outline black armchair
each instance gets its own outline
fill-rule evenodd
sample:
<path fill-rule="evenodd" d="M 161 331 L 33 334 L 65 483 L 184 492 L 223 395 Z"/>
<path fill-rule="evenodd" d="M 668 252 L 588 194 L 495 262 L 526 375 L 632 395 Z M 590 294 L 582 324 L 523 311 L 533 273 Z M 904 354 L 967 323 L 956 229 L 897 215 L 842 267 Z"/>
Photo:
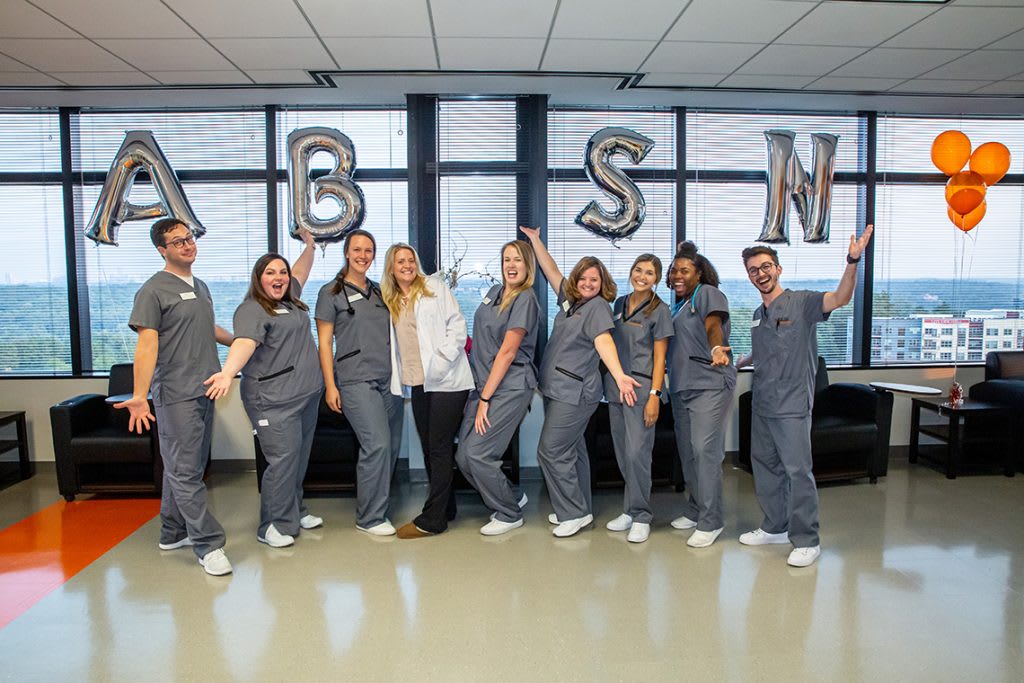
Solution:
<path fill-rule="evenodd" d="M 811 437 L 814 476 L 817 482 L 855 479 L 867 476 L 872 484 L 887 474 L 893 401 L 892 393 L 876 391 L 864 384 L 846 383 L 829 384 L 825 360 L 819 356 L 812 418 Z M 739 450 L 737 458 L 737 465 L 750 472 L 752 392 L 746 392 L 739 397 Z"/>
<path fill-rule="evenodd" d="M 1010 447 L 1013 451 L 1012 460 L 1007 460 L 1008 474 L 1012 475 L 1014 468 L 1024 470 L 1024 351 L 991 351 L 986 355 L 985 380 L 970 387 L 968 394 L 973 399 L 1005 406 L 1009 409 L 1010 419 L 1009 427 Z M 1007 428 L 1006 420 L 998 416 L 976 416 L 966 421 L 964 438 L 968 445 L 973 441 L 991 442 L 986 437 L 1005 435 Z"/>
<path fill-rule="evenodd" d="M 49 408 L 59 492 L 69 502 L 79 493 L 134 493 L 161 494 L 163 467 L 155 428 L 139 434 L 128 431 L 128 410 L 116 410 L 106 402 L 106 395 L 84 394 L 63 401 Z M 133 390 L 133 364 L 120 364 L 111 367 L 107 395 L 130 394 Z"/>
<path fill-rule="evenodd" d="M 591 464 L 591 487 L 623 487 L 624 482 L 615 457 L 615 452 L 611 434 L 608 404 L 602 401 L 590 419 L 585 434 L 585 439 Z M 683 485 L 683 478 L 675 440 L 673 415 L 670 404 L 662 404 L 658 420 L 655 425 L 655 439 L 652 458 L 652 486 L 674 486 L 680 491 Z"/>

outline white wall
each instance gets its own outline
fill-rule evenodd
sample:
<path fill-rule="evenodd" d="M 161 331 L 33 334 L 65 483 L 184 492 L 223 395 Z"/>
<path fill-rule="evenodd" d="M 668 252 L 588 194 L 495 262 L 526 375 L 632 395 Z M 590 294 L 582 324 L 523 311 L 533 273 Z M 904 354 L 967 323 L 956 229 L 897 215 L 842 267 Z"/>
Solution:
<path fill-rule="evenodd" d="M 53 449 L 49 418 L 49 406 L 82 393 L 106 393 L 106 378 L 85 379 L 0 379 L 0 410 L 26 410 L 30 455 L 34 461 L 53 461 Z M 217 403 L 213 448 L 214 460 L 254 460 L 254 450 L 251 429 L 241 403 L 237 382 L 231 393 Z M 908 367 L 891 369 L 829 370 L 830 382 L 852 382 L 867 383 L 874 380 L 931 386 L 946 392 L 952 380 L 953 367 L 916 368 Z M 537 466 L 536 450 L 543 419 L 543 409 L 541 397 L 537 394 L 520 430 L 521 467 Z M 894 403 L 891 438 L 892 446 L 909 444 L 910 398 L 906 395 L 897 394 Z M 410 469 L 422 469 L 423 462 L 410 408 L 407 403 L 405 416 L 406 424 L 403 440 L 403 457 L 409 458 Z M 984 379 L 984 367 L 972 366 L 958 370 L 958 379 L 965 389 Z M 734 403 L 725 449 L 732 451 L 738 449 L 738 421 Z M 736 396 L 749 389 L 752 375 L 748 372 L 740 372 Z"/>

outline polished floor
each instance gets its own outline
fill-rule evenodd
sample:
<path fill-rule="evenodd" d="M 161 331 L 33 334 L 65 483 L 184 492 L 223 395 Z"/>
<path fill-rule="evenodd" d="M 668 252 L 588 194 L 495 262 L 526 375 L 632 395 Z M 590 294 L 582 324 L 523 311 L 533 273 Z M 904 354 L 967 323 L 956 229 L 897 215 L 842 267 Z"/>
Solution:
<path fill-rule="evenodd" d="M 274 550 L 256 542 L 257 499 L 252 473 L 217 474 L 211 479 L 212 503 L 229 534 L 227 552 L 236 569 L 232 577 L 207 577 L 188 548 L 165 553 L 156 549 L 158 522 L 154 518 L 0 629 L 0 680 L 25 681 L 278 681 L 282 680 L 455 681 L 1024 681 L 1024 476 L 974 475 L 950 481 L 931 469 L 896 461 L 883 481 L 821 489 L 823 555 L 815 567 L 794 570 L 785 564 L 788 546 L 742 547 L 735 538 L 760 522 L 750 474 L 726 470 L 727 528 L 713 547 L 699 550 L 685 546 L 686 533 L 669 528 L 679 495 L 666 490 L 654 494 L 655 526 L 649 542 L 635 546 L 602 525 L 620 511 L 620 493 L 600 490 L 594 495 L 599 524 L 570 539 L 555 540 L 545 519 L 550 508 L 540 482 L 528 482 L 527 524 L 503 537 L 485 538 L 476 533 L 487 513 L 474 494 L 460 495 L 460 517 L 446 535 L 418 540 L 376 539 L 354 530 L 352 497 L 311 499 L 311 510 L 326 519 L 325 528 L 302 534 L 292 549 Z M 0 530 L 59 501 L 54 475 L 45 469 L 30 480 L 0 491 Z M 425 495 L 425 485 L 397 485 L 394 522 L 408 522 Z"/>

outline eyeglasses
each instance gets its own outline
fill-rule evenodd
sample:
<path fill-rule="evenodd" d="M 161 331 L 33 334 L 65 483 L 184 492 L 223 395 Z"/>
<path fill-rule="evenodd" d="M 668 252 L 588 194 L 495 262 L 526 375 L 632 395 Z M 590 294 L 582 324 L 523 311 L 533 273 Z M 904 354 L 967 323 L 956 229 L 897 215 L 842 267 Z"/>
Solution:
<path fill-rule="evenodd" d="M 180 238 L 167 243 L 167 246 L 171 246 L 178 250 L 182 249 L 187 245 L 195 245 L 195 239 L 193 235 L 188 237 Z"/>
<path fill-rule="evenodd" d="M 760 274 L 764 274 L 766 275 L 770 273 L 775 265 L 771 260 L 763 264 L 759 267 L 752 267 L 747 269 L 748 275 L 751 277 L 755 277 Z"/>

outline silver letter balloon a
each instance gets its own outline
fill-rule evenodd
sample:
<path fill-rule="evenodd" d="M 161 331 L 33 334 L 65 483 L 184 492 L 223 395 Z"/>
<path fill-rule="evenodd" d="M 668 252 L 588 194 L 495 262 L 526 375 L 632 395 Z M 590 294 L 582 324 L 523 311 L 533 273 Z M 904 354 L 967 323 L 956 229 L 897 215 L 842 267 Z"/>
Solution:
<path fill-rule="evenodd" d="M 110 167 L 93 213 L 85 230 L 85 236 L 99 243 L 117 245 L 117 229 L 123 222 L 171 216 L 185 224 L 197 239 L 207 231 L 198 220 L 169 162 L 157 143 L 151 131 L 145 130 L 128 131 Z M 127 200 L 137 175 L 142 169 L 148 173 L 160 201 L 143 206 L 133 204 Z"/>
<path fill-rule="evenodd" d="M 317 242 L 334 242 L 342 239 L 350 232 L 358 228 L 365 220 L 365 203 L 362 189 L 350 178 L 356 166 L 354 146 L 348 137 L 335 129 L 324 127 L 310 127 L 294 130 L 288 137 L 288 167 L 291 211 L 290 234 L 297 239 L 299 229 L 307 229 Z M 313 155 L 321 151 L 329 152 L 335 159 L 334 168 L 329 174 L 318 178 L 310 184 L 310 161 Z M 336 199 L 340 206 L 340 212 L 330 219 L 319 219 L 313 215 L 313 192 L 317 203 L 327 195 Z"/>
<path fill-rule="evenodd" d="M 609 127 L 598 131 L 588 140 L 584 154 L 584 165 L 587 176 L 592 182 L 616 203 L 616 211 L 607 213 L 596 201 L 592 201 L 575 217 L 575 223 L 599 236 L 615 241 L 633 235 L 644 221 L 646 210 L 645 199 L 636 184 L 620 169 L 610 162 L 614 154 L 623 154 L 629 157 L 634 164 L 639 164 L 654 145 L 654 141 L 629 129 L 618 127 Z"/>
<path fill-rule="evenodd" d="M 794 147 L 796 133 L 786 130 L 768 130 L 763 132 L 767 141 L 768 157 L 766 210 L 762 232 L 756 241 L 772 243 L 789 243 L 788 222 L 790 199 L 795 203 L 804 234 L 803 242 L 828 242 L 836 146 L 838 141 L 838 136 L 823 133 L 811 135 L 813 149 L 812 174 L 809 179 Z"/>

